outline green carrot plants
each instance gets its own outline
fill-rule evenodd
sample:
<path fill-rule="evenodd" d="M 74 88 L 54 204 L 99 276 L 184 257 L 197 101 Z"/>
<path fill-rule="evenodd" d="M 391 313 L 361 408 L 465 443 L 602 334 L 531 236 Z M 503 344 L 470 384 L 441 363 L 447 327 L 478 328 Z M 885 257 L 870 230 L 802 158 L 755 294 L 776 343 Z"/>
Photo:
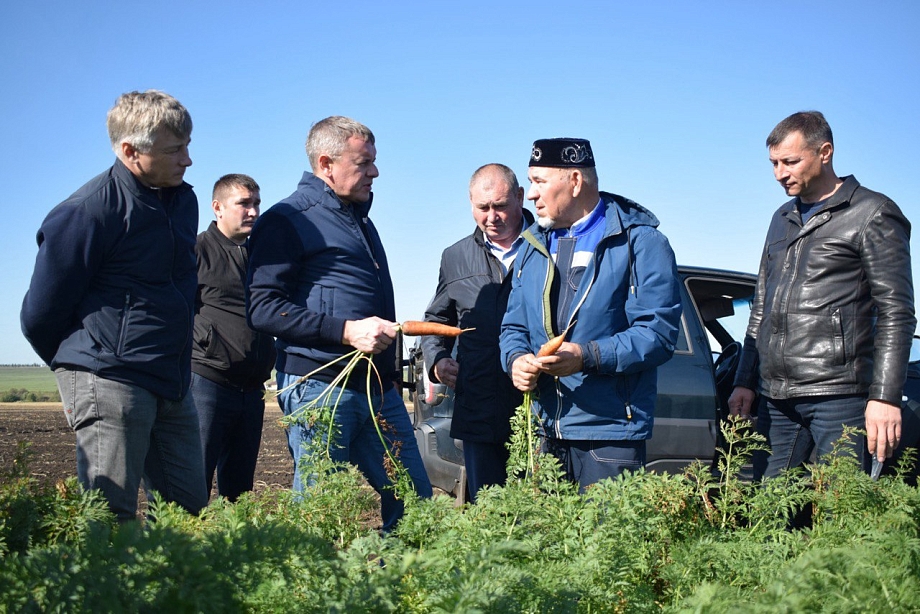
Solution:
<path fill-rule="evenodd" d="M 509 476 L 532 476 L 536 474 L 538 466 L 537 461 L 539 457 L 539 441 L 537 435 L 539 427 L 539 419 L 533 406 L 533 391 L 526 391 L 523 396 L 523 402 L 516 408 L 511 420 L 511 436 L 507 445 L 510 455 L 507 467 Z"/>
<path fill-rule="evenodd" d="M 28 477 L 26 452 L 0 479 L 0 611 L 403 612 L 407 613 L 452 612 L 920 612 L 920 493 L 897 473 L 872 481 L 842 449 L 824 463 L 756 484 L 742 477 L 750 454 L 764 443 L 741 422 L 729 421 L 723 427 L 726 444 L 717 471 L 699 463 L 674 476 L 640 470 L 594 484 L 583 494 L 560 475 L 558 461 L 537 451 L 537 425 L 529 406 L 515 423 L 514 476 L 505 486 L 481 489 L 476 504 L 457 508 L 446 495 L 427 500 L 407 497 L 405 515 L 394 531 L 382 537 L 366 519 L 375 497 L 356 469 L 328 461 L 328 432 L 316 435 L 309 497 L 285 490 L 243 495 L 234 504 L 219 498 L 197 517 L 155 499 L 151 503 L 157 522 L 117 525 L 101 498 L 68 481 L 61 488 L 43 486 Z M 336 398 L 334 393 L 302 417 L 316 425 L 329 425 Z M 795 530 L 787 523 L 792 509 L 812 509 L 813 526 Z"/>
<path fill-rule="evenodd" d="M 276 391 L 273 395 L 279 395 L 290 387 L 298 385 L 318 372 L 345 361 L 345 366 L 327 386 L 319 396 L 282 419 L 282 424 L 286 426 L 296 423 L 303 424 L 312 434 L 305 453 L 300 459 L 312 469 L 302 473 L 306 476 L 308 491 L 320 470 L 340 470 L 345 468 L 346 463 L 337 463 L 331 459 L 331 451 L 339 435 L 334 418 L 341 398 L 349 379 L 357 366 L 364 361 L 367 365 L 365 386 L 368 408 L 373 423 L 384 450 L 383 462 L 396 496 L 404 501 L 417 496 L 411 478 L 399 458 L 399 442 L 392 443 L 386 436 L 391 429 L 373 405 L 372 382 L 375 377 L 378 390 L 382 389 L 383 384 L 371 354 L 355 350 L 303 376 L 286 388 Z"/>

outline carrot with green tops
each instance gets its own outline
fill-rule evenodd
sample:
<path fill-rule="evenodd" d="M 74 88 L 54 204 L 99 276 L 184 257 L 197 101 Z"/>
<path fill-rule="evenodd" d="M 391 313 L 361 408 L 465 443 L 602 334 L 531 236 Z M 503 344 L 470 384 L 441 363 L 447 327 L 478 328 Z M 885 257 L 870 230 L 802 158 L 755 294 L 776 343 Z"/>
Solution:
<path fill-rule="evenodd" d="M 473 328 L 463 329 L 457 327 L 434 322 L 418 321 L 413 321 L 409 320 L 402 323 L 399 327 L 403 334 L 409 336 L 421 336 L 430 335 L 448 337 L 458 337 L 461 333 L 473 330 Z"/>
<path fill-rule="evenodd" d="M 551 356 L 558 352 L 565 339 L 568 332 L 575 323 L 573 320 L 569 325 L 562 333 L 549 340 L 541 346 L 536 356 L 538 357 L 544 357 Z"/>

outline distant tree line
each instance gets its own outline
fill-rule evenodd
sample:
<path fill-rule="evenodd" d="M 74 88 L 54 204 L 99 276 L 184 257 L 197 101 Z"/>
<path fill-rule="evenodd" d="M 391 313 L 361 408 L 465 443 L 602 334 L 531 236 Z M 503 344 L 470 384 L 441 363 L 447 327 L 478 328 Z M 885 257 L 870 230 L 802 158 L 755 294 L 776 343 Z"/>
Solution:
<path fill-rule="evenodd" d="M 23 388 L 12 388 L 8 390 L 0 392 L 0 402 L 60 402 L 61 400 L 59 392 L 33 392 Z"/>

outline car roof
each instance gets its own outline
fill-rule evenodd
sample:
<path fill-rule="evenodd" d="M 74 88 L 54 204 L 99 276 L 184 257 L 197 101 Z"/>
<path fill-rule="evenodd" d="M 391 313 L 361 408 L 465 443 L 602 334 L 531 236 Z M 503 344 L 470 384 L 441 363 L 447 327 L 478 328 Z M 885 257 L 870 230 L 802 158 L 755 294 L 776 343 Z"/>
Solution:
<path fill-rule="evenodd" d="M 753 283 L 757 281 L 757 275 L 751 273 L 722 269 L 684 265 L 678 265 L 678 272 L 683 277 L 693 276 L 696 277 L 710 277 L 733 278 L 738 281 Z"/>

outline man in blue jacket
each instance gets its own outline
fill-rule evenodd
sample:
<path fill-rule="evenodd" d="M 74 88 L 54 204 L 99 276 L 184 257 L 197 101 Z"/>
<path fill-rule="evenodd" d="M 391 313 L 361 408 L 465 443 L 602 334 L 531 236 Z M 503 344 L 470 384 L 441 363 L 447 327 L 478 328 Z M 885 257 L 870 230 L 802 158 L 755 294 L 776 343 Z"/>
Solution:
<path fill-rule="evenodd" d="M 330 449 L 333 460 L 354 462 L 380 495 L 384 531 L 392 529 L 403 513 L 403 503 L 395 498 L 385 467 L 385 452 L 368 406 L 368 394 L 391 450 L 395 450 L 421 496 L 431 496 L 431 488 L 399 389 L 401 357 L 397 354 L 394 292 L 382 243 L 368 215 L 372 200 L 372 182 L 378 175 L 374 134 L 365 126 L 346 117 L 333 116 L 316 123 L 309 132 L 306 149 L 313 173 L 305 172 L 295 193 L 268 209 L 257 221 L 250 239 L 249 292 L 249 317 L 252 328 L 276 337 L 278 389 L 285 389 L 278 399 L 286 416 L 320 396 L 344 366 L 343 360 L 328 368 L 323 367 L 356 349 L 371 355 L 377 372 L 370 377 L 371 391 L 367 391 L 367 362 L 360 363 L 341 390 L 333 393 L 338 444 Z M 302 424 L 289 427 L 289 447 L 295 462 L 294 490 L 302 490 L 311 473 L 300 461 L 312 432 Z"/>
<path fill-rule="evenodd" d="M 142 479 L 149 494 L 152 490 L 195 514 L 207 504 L 196 411 L 189 390 L 192 324 L 196 289 L 195 239 L 198 219 L 197 198 L 183 177 L 191 162 L 188 150 L 193 123 L 187 111 L 173 96 L 154 90 L 123 94 L 108 113 L 107 128 L 117 159 L 112 167 L 89 182 L 48 214 L 37 235 L 39 249 L 30 287 L 24 299 L 21 314 L 22 331 L 37 353 L 55 372 L 68 422 L 76 434 L 77 475 L 84 487 L 100 489 L 120 521 L 135 519 L 138 489 Z"/>
<path fill-rule="evenodd" d="M 527 243 L 517 256 L 509 304 L 503 323 L 500 342 L 503 366 L 519 391 L 535 390 L 535 401 L 542 421 L 544 451 L 557 456 L 569 478 L 578 483 L 582 491 L 592 483 L 645 465 L 645 441 L 651 437 L 657 389 L 657 367 L 671 358 L 678 335 L 681 312 L 679 284 L 674 255 L 653 214 L 633 201 L 599 190 L 591 144 L 584 139 L 543 139 L 534 142 L 529 167 L 530 189 L 526 197 L 534 202 L 539 223 L 523 233 Z M 568 329 L 567 339 L 555 355 L 537 358 L 540 345 Z"/>

